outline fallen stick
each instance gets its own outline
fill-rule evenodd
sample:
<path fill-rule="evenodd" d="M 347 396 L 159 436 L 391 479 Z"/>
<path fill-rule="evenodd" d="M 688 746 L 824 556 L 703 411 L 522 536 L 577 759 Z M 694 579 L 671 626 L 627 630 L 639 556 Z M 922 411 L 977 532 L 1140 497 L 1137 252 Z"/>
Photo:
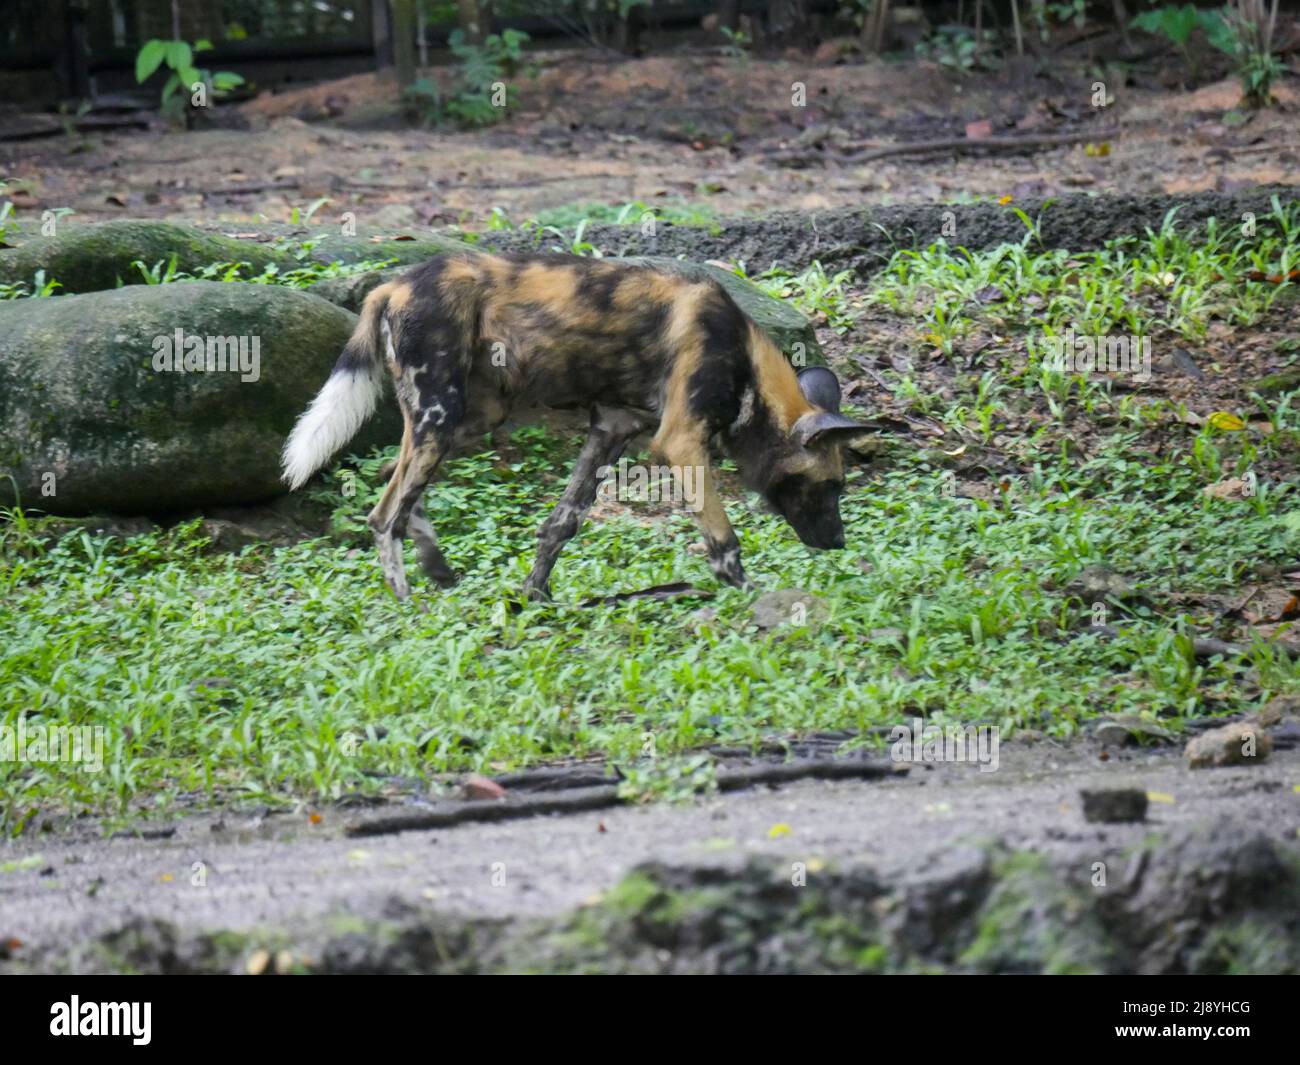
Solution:
<path fill-rule="evenodd" d="M 1273 152 L 1294 151 L 1300 150 L 1300 142 L 1261 144 L 1226 149 L 1234 156 L 1239 156 Z"/>
<path fill-rule="evenodd" d="M 943 151 L 970 152 L 980 151 L 1013 152 L 1033 148 L 1045 148 L 1084 142 L 1103 140 L 1120 135 L 1120 127 L 1109 127 L 1104 129 L 1086 130 L 1060 134 L 1046 134 L 1014 137 L 952 138 L 912 142 L 885 146 L 862 152 L 826 157 L 840 163 L 855 163 L 908 154 L 926 154 Z M 796 152 L 772 157 L 774 161 L 813 158 Z"/>
<path fill-rule="evenodd" d="M 268 182 L 251 182 L 221 187 L 214 189 L 203 190 L 203 196 L 233 195 L 299 187 L 300 182 L 294 178 Z"/>
<path fill-rule="evenodd" d="M 577 788 L 550 794 L 531 795 L 515 793 L 500 801 L 448 801 L 419 810 L 365 819 L 347 826 L 344 834 L 352 838 L 445 828 L 473 822 L 493 822 L 549 814 L 564 814 L 614 807 L 623 803 L 617 784 Z M 877 779 L 907 774 L 907 765 L 854 758 L 850 759 L 800 759 L 790 762 L 748 766 L 719 770 L 716 775 L 717 790 L 725 792 L 763 785 L 773 785 L 805 779 Z"/>
<path fill-rule="evenodd" d="M 57 136 L 73 129 L 78 132 L 93 132 L 132 128 L 149 129 L 151 121 L 151 115 L 94 115 L 88 114 L 78 118 L 59 119 L 48 116 L 39 116 L 25 125 L 20 122 L 0 129 L 0 141 L 22 141 Z"/>
<path fill-rule="evenodd" d="M 625 178 L 629 176 L 606 173 L 596 173 L 594 174 L 569 174 L 516 181 L 492 181 L 449 183 L 439 187 L 446 189 L 469 188 L 520 188 L 564 181 L 568 182 L 584 180 Z"/>

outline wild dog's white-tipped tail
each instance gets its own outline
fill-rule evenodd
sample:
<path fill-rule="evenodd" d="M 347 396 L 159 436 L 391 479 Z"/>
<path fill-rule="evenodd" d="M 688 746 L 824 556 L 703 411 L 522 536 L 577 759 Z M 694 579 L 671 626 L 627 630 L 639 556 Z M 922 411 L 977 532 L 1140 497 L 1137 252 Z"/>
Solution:
<path fill-rule="evenodd" d="M 299 488 L 354 436 L 375 409 L 383 389 L 380 331 L 383 312 L 392 284 L 378 287 L 367 297 L 358 325 L 324 386 L 295 425 L 282 451 L 283 480 L 294 490 Z"/>
<path fill-rule="evenodd" d="M 381 391 L 381 380 L 364 369 L 353 371 L 334 371 L 310 406 L 299 419 L 285 445 L 282 456 L 283 478 L 292 489 L 298 489 L 332 457 L 334 453 L 351 439 L 374 411 Z"/>

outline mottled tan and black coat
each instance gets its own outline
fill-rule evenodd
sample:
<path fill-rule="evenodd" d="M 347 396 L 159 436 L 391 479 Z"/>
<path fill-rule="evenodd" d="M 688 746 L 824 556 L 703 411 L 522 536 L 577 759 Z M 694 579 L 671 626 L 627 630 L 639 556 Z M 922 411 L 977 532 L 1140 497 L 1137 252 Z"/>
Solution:
<path fill-rule="evenodd" d="M 713 438 L 735 459 L 748 485 L 762 495 L 811 547 L 843 547 L 838 501 L 844 483 L 840 444 L 863 428 L 839 415 L 839 384 L 827 369 L 794 371 L 775 344 L 748 319 L 717 281 L 694 281 L 649 267 L 563 255 L 492 256 L 471 254 L 441 256 L 372 291 L 364 303 L 360 322 L 320 394 L 299 421 L 284 450 L 285 479 L 298 488 L 354 434 L 379 400 L 385 370 L 394 383 L 405 425 L 401 449 L 386 490 L 369 518 L 387 581 L 399 599 L 410 594 L 402 560 L 401 541 L 409 530 L 426 574 L 444 586 L 455 580 L 422 507 L 423 491 L 444 458 L 530 408 L 583 408 L 591 410 L 590 431 L 563 497 L 542 527 L 536 563 L 525 583 L 525 594 L 544 598 L 556 558 L 597 496 L 601 471 L 615 462 L 632 437 L 651 430 L 654 460 L 677 470 L 696 467 L 699 505 L 694 508 L 714 572 L 729 584 L 745 584 L 738 543 L 709 471 L 709 444 Z"/>

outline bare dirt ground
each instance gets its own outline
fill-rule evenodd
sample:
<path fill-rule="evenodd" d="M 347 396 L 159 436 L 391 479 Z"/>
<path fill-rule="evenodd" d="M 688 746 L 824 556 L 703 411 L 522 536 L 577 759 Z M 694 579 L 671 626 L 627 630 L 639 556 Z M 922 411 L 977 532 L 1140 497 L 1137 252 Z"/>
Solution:
<path fill-rule="evenodd" d="M 1279 85 L 1279 108 L 1261 113 L 1236 112 L 1239 90 L 1230 78 L 1189 93 L 1164 89 L 1156 80 L 1107 86 L 1113 103 L 1093 108 L 1094 77 L 1078 62 L 1051 78 L 1010 71 L 995 75 L 959 75 L 933 64 L 872 62 L 837 65 L 810 59 L 736 62 L 711 56 L 657 57 L 613 64 L 573 52 L 539 53 L 540 74 L 519 82 L 520 111 L 505 125 L 466 134 L 399 127 L 390 84 L 371 74 L 255 99 L 217 112 L 217 121 L 235 128 L 80 135 L 0 145 L 0 168 L 15 185 L 18 213 L 70 206 L 84 219 L 151 216 L 204 221 L 289 220 L 292 210 L 329 196 L 315 223 L 334 224 L 343 211 L 353 211 L 359 225 L 394 229 L 455 224 L 479 228 L 494 205 L 518 222 L 540 211 L 576 201 L 657 204 L 684 198 L 710 205 L 718 215 L 865 204 L 957 202 L 978 198 L 1034 199 L 1069 192 L 1168 194 L 1300 183 L 1300 145 L 1295 117 L 1300 97 L 1292 82 Z M 987 120 L 991 135 L 1095 134 L 1095 141 L 1012 155 L 938 154 L 854 162 L 850 156 L 879 145 L 966 135 L 966 125 Z M 791 103 L 797 84 L 806 88 L 806 107 Z"/>
<path fill-rule="evenodd" d="M 994 841 L 1012 851 L 1032 853 L 1087 880 L 1105 862 L 1111 888 L 1126 882 L 1131 893 L 1145 873 L 1133 850 L 1145 841 L 1215 836 L 1292 845 L 1300 831 L 1300 805 L 1294 792 L 1300 773 L 1300 752 L 1285 749 L 1257 766 L 1192 771 L 1169 749 L 1104 748 L 1095 742 L 1004 744 L 997 772 L 984 773 L 972 764 L 916 764 L 907 774 L 872 782 L 808 782 L 731 794 L 683 806 L 660 804 L 358 838 L 343 833 L 364 814 L 337 809 L 322 814 L 232 810 L 138 830 L 165 835 L 102 838 L 93 821 L 55 837 L 23 839 L 0 852 L 0 940 L 9 943 L 10 968 L 52 965 L 141 922 L 164 921 L 181 938 L 203 930 L 287 930 L 304 942 L 339 920 L 376 920 L 410 911 L 483 919 L 554 918 L 594 901 L 642 862 L 689 869 L 757 861 L 780 872 L 802 862 L 814 881 L 820 869 L 867 868 L 884 883 L 906 882 L 950 864 L 965 848 Z M 1092 825 L 1082 817 L 1080 790 L 1092 788 L 1134 788 L 1155 794 L 1145 823 Z"/>

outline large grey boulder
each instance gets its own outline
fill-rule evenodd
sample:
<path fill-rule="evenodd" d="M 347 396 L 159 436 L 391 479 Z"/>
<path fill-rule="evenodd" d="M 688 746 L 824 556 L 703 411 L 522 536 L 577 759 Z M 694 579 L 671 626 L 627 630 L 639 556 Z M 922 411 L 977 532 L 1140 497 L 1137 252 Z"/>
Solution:
<path fill-rule="evenodd" d="M 137 260 L 150 268 L 175 256 L 177 271 L 196 272 L 211 264 L 222 262 L 248 262 L 255 273 L 273 264 L 286 269 L 300 264 L 289 251 L 271 244 L 239 240 L 172 223 L 146 220 L 118 220 L 90 225 L 66 226 L 57 235 L 30 239 L 16 247 L 0 250 L 0 282 L 31 284 L 36 271 L 44 270 L 46 279 L 59 281 L 63 293 L 86 293 L 144 282 L 139 270 L 132 265 Z"/>
<path fill-rule="evenodd" d="M 29 227 L 18 228 L 15 247 L 0 249 L 0 282 L 31 284 L 37 271 L 44 270 L 46 280 L 57 280 L 63 293 L 86 293 L 144 282 L 140 271 L 133 265 L 137 260 L 149 268 L 175 259 L 176 271 L 195 274 L 213 263 L 245 262 L 255 274 L 272 265 L 283 271 L 302 266 L 304 261 L 352 263 L 395 259 L 408 266 L 444 252 L 469 247 L 449 238 L 429 236 L 411 240 L 386 240 L 362 233 L 348 237 L 332 227 L 297 237 L 276 237 L 260 230 L 239 237 L 183 224 L 155 220 L 117 220 L 100 223 L 64 225 L 56 236 L 32 236 Z"/>
<path fill-rule="evenodd" d="M 57 514 L 101 513 L 146 514 L 258 502 L 285 491 L 279 479 L 279 453 L 289 429 L 325 380 L 355 324 L 356 316 L 312 294 L 280 287 L 218 282 L 192 282 L 0 303 L 0 500 L 13 502 L 15 488 L 23 506 Z M 397 443 L 401 422 L 391 399 L 349 449 L 359 453 L 375 443 Z M 194 371 L 198 340 L 204 369 Z M 180 348 L 179 370 L 170 358 Z"/>

